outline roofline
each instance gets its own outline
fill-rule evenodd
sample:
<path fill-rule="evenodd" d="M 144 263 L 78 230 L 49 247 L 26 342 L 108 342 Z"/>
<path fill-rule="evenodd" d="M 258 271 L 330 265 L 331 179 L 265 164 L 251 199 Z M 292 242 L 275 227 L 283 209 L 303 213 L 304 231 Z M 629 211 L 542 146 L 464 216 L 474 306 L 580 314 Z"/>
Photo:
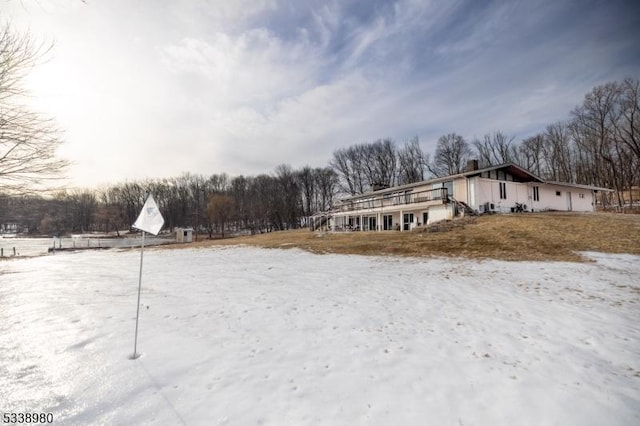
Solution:
<path fill-rule="evenodd" d="M 569 186 L 597 191 L 612 192 L 612 189 L 586 185 L 554 181 L 546 181 L 522 167 L 512 162 L 502 163 L 502 164 L 464 172 L 452 175 L 443 176 L 403 185 L 394 186 L 384 189 L 374 191 L 370 191 L 360 194 L 353 195 L 342 198 L 338 201 L 346 201 L 373 195 L 382 195 L 416 187 L 428 184 L 440 182 L 458 178 L 471 176 L 498 169 L 509 167 L 513 167 L 525 174 L 530 176 L 533 180 L 543 184 L 551 184 Z"/>
<path fill-rule="evenodd" d="M 452 175 L 443 176 L 403 185 L 389 187 L 389 188 L 373 191 L 369 191 L 362 193 L 341 198 L 341 200 L 350 200 L 375 194 L 376 195 L 391 193 L 401 190 L 413 188 L 417 186 L 449 180 L 464 177 L 471 175 L 480 174 L 484 172 L 507 167 L 514 167 L 538 181 L 543 182 L 545 181 L 525 169 L 513 163 L 504 163 L 502 164 L 464 172 Z"/>
<path fill-rule="evenodd" d="M 459 176 L 461 177 L 470 175 L 479 174 L 483 172 L 503 168 L 509 167 L 513 167 L 528 175 L 536 180 L 540 182 L 544 182 L 544 180 L 526 169 L 512 162 L 508 162 L 499 165 L 487 167 L 480 169 L 464 172 L 457 175 L 451 175 L 454 176 Z"/>
<path fill-rule="evenodd" d="M 614 190 L 612 189 L 600 187 L 589 185 L 570 183 L 557 181 L 546 181 L 543 183 L 553 185 L 566 186 L 592 190 L 597 191 L 610 192 L 614 192 Z"/>

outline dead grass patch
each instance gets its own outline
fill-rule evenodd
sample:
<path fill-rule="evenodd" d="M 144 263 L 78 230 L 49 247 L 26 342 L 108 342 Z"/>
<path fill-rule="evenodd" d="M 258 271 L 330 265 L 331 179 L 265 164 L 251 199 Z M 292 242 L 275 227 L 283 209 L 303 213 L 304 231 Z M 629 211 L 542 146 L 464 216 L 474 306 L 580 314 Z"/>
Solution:
<path fill-rule="evenodd" d="M 484 216 L 441 232 L 400 232 L 396 231 L 380 232 L 319 233 L 306 230 L 285 231 L 221 240 L 208 240 L 166 248 L 250 245 L 268 248 L 298 248 L 316 253 L 329 253 L 375 255 L 426 256 L 447 256 L 509 260 L 566 261 L 582 261 L 586 260 L 577 252 L 586 251 L 640 254 L 640 216 L 609 213 L 581 214 L 570 213 L 527 213 Z"/>

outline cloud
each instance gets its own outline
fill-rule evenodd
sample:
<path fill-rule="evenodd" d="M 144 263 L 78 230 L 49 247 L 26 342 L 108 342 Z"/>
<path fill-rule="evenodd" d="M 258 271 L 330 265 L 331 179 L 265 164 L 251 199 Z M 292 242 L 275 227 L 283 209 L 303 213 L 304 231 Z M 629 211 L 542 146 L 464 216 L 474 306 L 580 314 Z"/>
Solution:
<path fill-rule="evenodd" d="M 274 102 L 303 90 L 315 81 L 317 72 L 322 67 L 312 47 L 304 44 L 288 44 L 276 38 L 265 29 L 250 29 L 235 38 L 219 32 L 206 39 L 184 38 L 178 42 L 161 48 L 162 65 L 181 80 L 196 79 L 198 83 L 197 90 L 201 96 L 208 96 L 213 104 L 234 107 L 240 105 L 263 105 L 267 108 Z"/>
<path fill-rule="evenodd" d="M 233 160 L 212 163 L 232 173 L 268 171 L 279 163 L 324 165 L 334 150 L 349 144 L 390 136 L 401 141 L 419 134 L 427 148 L 432 149 L 438 136 L 454 130 L 470 138 L 497 130 L 523 136 L 566 115 L 588 86 L 580 85 L 578 90 L 559 82 L 569 77 L 558 58 L 571 47 L 550 43 L 550 36 L 522 52 L 520 47 L 544 20 L 545 14 L 534 8 L 520 11 L 512 6 L 500 5 L 466 13 L 459 3 L 440 8 L 426 3 L 397 2 L 393 8 L 366 15 L 344 15 L 348 12 L 336 2 L 309 11 L 309 16 L 290 24 L 296 30 L 272 29 L 268 23 L 283 21 L 272 17 L 265 26 L 247 29 L 234 35 L 218 33 L 206 39 L 185 39 L 164 48 L 164 63 L 174 74 L 206 81 L 196 85 L 190 115 L 199 118 L 219 156 Z M 520 37 L 508 37 L 521 21 L 531 23 Z M 579 50 L 572 62 L 592 60 Z M 579 97 L 572 101 L 565 96 L 569 92 Z"/>
<path fill-rule="evenodd" d="M 74 181 L 91 183 L 146 177 L 172 176 L 182 172 L 246 174 L 268 173 L 279 163 L 325 165 L 334 150 L 355 143 L 389 136 L 401 142 L 418 134 L 425 149 L 432 150 L 439 135 L 455 131 L 470 139 L 498 129 L 521 138 L 543 129 L 547 124 L 568 117 L 569 112 L 595 84 L 640 74 L 636 43 L 640 36 L 637 8 L 622 2 L 556 2 L 544 0 L 501 2 L 397 0 L 331 0 L 307 3 L 290 0 L 242 0 L 227 2 L 196 0 L 187 2 L 115 0 L 65 8 L 29 6 L 26 12 L 10 1 L 10 11 L 20 25 L 51 35 L 57 39 L 54 57 L 31 83 L 38 96 L 38 105 L 59 118 L 69 142 L 64 153 L 76 162 Z"/>

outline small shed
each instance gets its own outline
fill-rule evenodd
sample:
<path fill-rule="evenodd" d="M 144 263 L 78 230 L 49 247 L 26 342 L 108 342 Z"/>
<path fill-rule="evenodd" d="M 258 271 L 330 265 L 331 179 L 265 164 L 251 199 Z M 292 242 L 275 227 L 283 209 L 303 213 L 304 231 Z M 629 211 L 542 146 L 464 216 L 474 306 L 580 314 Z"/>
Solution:
<path fill-rule="evenodd" d="M 191 228 L 175 228 L 176 238 L 176 242 L 179 243 L 191 243 L 193 240 L 193 229 Z"/>

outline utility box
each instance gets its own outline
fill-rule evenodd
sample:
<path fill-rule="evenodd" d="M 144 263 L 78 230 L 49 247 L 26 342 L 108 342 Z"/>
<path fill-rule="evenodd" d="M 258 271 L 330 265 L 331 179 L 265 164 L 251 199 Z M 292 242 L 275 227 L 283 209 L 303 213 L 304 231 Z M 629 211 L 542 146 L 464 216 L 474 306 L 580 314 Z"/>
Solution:
<path fill-rule="evenodd" d="M 193 229 L 191 228 L 175 228 L 176 238 L 176 242 L 179 243 L 191 243 L 193 240 Z"/>

